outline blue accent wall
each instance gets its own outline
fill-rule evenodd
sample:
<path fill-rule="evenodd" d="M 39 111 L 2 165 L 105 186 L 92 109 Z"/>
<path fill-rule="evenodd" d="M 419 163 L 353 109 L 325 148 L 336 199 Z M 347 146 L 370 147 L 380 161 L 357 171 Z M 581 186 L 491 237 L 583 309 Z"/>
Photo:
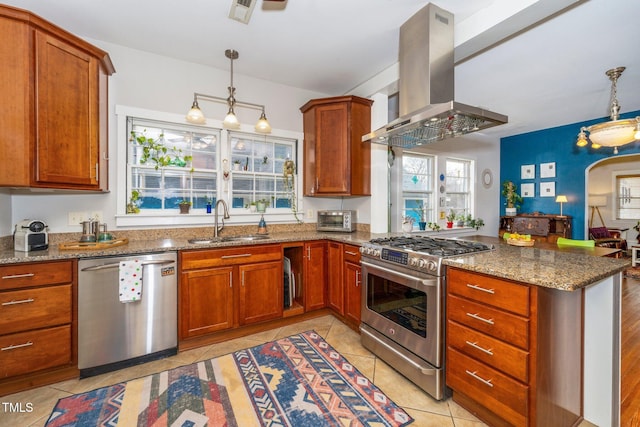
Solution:
<path fill-rule="evenodd" d="M 599 160 L 614 156 L 612 148 L 604 147 L 597 150 L 588 147 L 580 147 L 576 145 L 577 136 L 581 127 L 609 120 L 608 116 L 603 118 L 502 138 L 500 144 L 500 183 L 511 179 L 517 186 L 520 195 L 522 183 L 535 183 L 535 198 L 525 198 L 518 212 L 553 214 L 560 214 L 560 207 L 553 197 L 540 197 L 540 182 L 555 182 L 555 195 L 562 194 L 567 196 L 569 202 L 563 204 L 563 214 L 573 216 L 573 239 L 584 239 L 585 216 L 585 168 Z M 556 162 L 556 178 L 540 178 L 540 163 Z M 640 142 L 637 141 L 618 148 L 619 155 L 635 153 L 640 153 Z M 521 179 L 521 165 L 535 165 L 535 179 Z M 621 118 L 631 118 L 640 115 L 640 110 L 620 115 Z M 505 214 L 505 200 L 501 195 L 501 215 Z"/>

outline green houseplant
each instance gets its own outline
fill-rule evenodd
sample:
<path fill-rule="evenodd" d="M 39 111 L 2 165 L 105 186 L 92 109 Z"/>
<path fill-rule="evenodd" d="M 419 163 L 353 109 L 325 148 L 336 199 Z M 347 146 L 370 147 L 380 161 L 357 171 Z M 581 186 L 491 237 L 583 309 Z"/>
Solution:
<path fill-rule="evenodd" d="M 184 167 L 192 160 L 192 156 L 182 156 L 182 150 L 174 147 L 166 147 L 164 139 L 164 134 L 159 134 L 157 139 L 148 136 L 144 133 L 137 133 L 131 130 L 131 139 L 142 147 L 142 154 L 139 160 L 142 165 L 152 162 L 156 170 L 162 167 L 171 166 L 180 167 Z"/>
<path fill-rule="evenodd" d="M 523 201 L 523 199 L 517 192 L 517 188 L 516 184 L 509 180 L 505 180 L 502 185 L 502 196 L 505 197 L 506 205 L 506 215 L 511 216 L 515 216 L 518 208 L 519 208 Z"/>
<path fill-rule="evenodd" d="M 446 223 L 447 228 L 452 228 L 453 226 L 453 222 L 454 222 L 456 218 L 456 214 L 454 210 L 452 209 L 451 208 L 449 212 L 446 216 L 446 220 L 447 224 Z"/>
<path fill-rule="evenodd" d="M 140 192 L 137 190 L 132 190 L 131 195 L 126 207 L 126 213 L 131 213 L 136 214 L 140 212 L 140 207 L 139 209 L 140 201 Z"/>

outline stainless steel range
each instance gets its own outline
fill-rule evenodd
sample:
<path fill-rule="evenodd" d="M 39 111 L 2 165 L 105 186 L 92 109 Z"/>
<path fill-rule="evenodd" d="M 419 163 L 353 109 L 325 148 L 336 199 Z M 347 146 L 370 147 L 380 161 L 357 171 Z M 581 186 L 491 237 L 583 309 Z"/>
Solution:
<path fill-rule="evenodd" d="M 435 238 L 424 236 L 400 236 L 372 240 L 360 246 L 363 284 L 361 339 L 363 345 L 439 401 L 445 397 L 444 363 L 444 328 L 445 266 L 441 263 L 444 258 L 456 257 L 491 250 L 493 246 L 468 240 Z"/>

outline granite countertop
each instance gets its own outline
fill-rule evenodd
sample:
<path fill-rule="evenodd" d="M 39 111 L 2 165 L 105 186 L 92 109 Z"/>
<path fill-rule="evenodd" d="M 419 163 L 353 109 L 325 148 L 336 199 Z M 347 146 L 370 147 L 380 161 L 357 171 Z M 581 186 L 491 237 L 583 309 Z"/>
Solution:
<path fill-rule="evenodd" d="M 442 261 L 446 265 L 510 280 L 561 290 L 571 291 L 579 289 L 624 270 L 630 266 L 630 260 L 596 256 L 590 255 L 588 250 L 578 249 L 574 252 L 557 250 L 553 245 L 547 244 L 545 248 L 537 247 L 518 247 L 508 245 L 500 238 L 481 236 L 464 236 L 468 240 L 478 240 L 494 245 L 493 251 L 458 257 L 447 258 Z M 0 265 L 68 259 L 123 255 L 152 252 L 194 250 L 236 246 L 307 241 L 325 239 L 358 245 L 374 238 L 400 234 L 399 233 L 377 234 L 361 231 L 350 233 L 322 233 L 311 230 L 277 232 L 269 234 L 269 239 L 254 241 L 226 241 L 203 244 L 194 244 L 187 242 L 192 236 L 172 236 L 168 238 L 130 239 L 128 244 L 102 250 L 59 250 L 58 245 L 50 243 L 49 250 L 24 253 L 11 250 L 0 250 Z M 152 233 L 148 233 L 152 237 L 156 236 Z"/>

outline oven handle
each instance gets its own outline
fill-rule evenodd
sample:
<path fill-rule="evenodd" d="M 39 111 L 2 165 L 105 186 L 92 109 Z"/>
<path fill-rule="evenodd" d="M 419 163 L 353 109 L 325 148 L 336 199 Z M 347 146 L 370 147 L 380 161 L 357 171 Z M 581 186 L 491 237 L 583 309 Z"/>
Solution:
<path fill-rule="evenodd" d="M 438 286 L 438 278 L 430 279 L 421 279 L 417 277 L 409 275 L 396 271 L 377 265 L 371 264 L 361 260 L 361 266 L 365 267 L 365 271 L 368 274 L 367 268 L 383 278 L 390 280 L 395 280 L 399 277 L 408 282 L 406 283 L 417 283 L 424 286 Z"/>
<path fill-rule="evenodd" d="M 376 344 L 382 346 L 389 351 L 393 353 L 404 361 L 415 367 L 417 369 L 424 375 L 435 375 L 438 369 L 431 367 L 425 367 L 408 358 L 397 350 L 391 346 L 384 342 L 378 339 L 374 336 L 365 330 L 360 329 L 361 333 L 367 334 L 367 335 L 375 340 Z"/>

